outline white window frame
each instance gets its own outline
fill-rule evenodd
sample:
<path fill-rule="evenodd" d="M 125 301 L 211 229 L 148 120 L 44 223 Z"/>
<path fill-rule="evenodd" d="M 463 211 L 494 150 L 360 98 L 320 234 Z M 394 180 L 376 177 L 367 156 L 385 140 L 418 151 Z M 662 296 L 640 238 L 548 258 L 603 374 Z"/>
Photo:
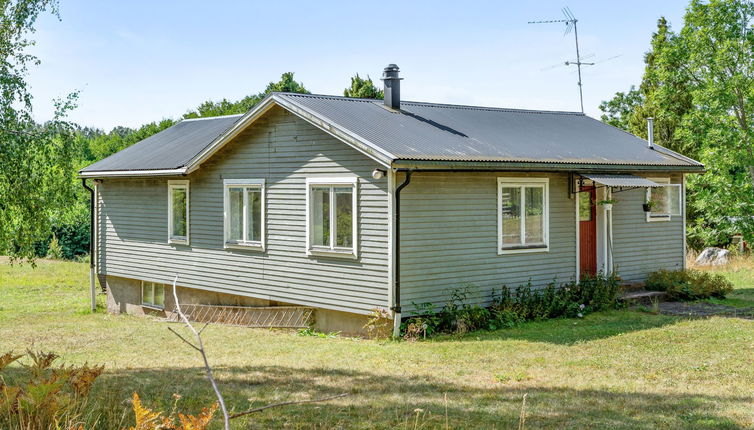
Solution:
<path fill-rule="evenodd" d="M 161 310 L 165 310 L 164 302 L 166 295 L 166 290 L 167 288 L 165 284 L 157 283 L 158 282 L 141 281 L 141 305 L 144 307 Z M 163 304 L 161 305 L 154 303 L 144 302 L 144 290 L 147 285 L 152 289 L 152 299 L 154 302 L 154 289 L 159 286 L 163 288 Z"/>
<path fill-rule="evenodd" d="M 223 181 L 224 219 L 224 227 L 223 242 L 225 248 L 264 251 L 266 247 L 266 188 L 265 179 L 226 179 Z M 243 207 L 242 236 L 243 240 L 237 242 L 229 240 L 230 232 L 230 207 L 229 192 L 230 188 L 243 188 Z M 249 241 L 245 240 L 249 228 L 248 211 L 248 194 L 246 190 L 250 188 L 260 189 L 261 198 L 260 202 L 261 206 L 260 241 Z"/>
<path fill-rule="evenodd" d="M 680 216 L 683 210 L 682 205 L 683 200 L 682 191 L 682 184 L 672 184 L 669 177 L 662 178 L 646 178 L 659 184 L 663 184 L 663 187 L 677 187 L 678 189 L 679 202 L 678 203 L 679 213 L 675 214 L 671 213 L 665 214 L 653 214 L 652 211 L 646 213 L 646 222 L 666 222 L 671 220 L 673 216 Z M 651 194 L 653 187 L 648 187 L 645 194 L 645 202 L 651 201 Z M 670 201 L 669 201 L 668 204 L 670 208 Z"/>
<path fill-rule="evenodd" d="M 507 177 L 497 177 L 497 212 L 498 234 L 498 255 L 524 253 L 549 252 L 549 182 L 549 178 Z M 502 198 L 502 189 L 506 187 L 543 187 L 543 207 L 544 211 L 543 228 L 543 240 L 544 246 L 541 244 L 527 248 L 525 244 L 515 248 L 508 246 L 504 247 L 503 243 Z M 521 192 L 521 235 L 522 241 L 525 240 L 525 193 Z"/>
<path fill-rule="evenodd" d="M 179 244 L 188 245 L 190 242 L 189 234 L 190 230 L 190 185 L 188 180 L 168 180 L 168 242 L 172 244 Z M 186 193 L 186 205 L 185 209 L 186 213 L 186 236 L 173 236 L 173 191 L 177 189 L 183 189 Z"/>
<path fill-rule="evenodd" d="M 348 258 L 358 259 L 358 177 L 354 176 L 346 176 L 342 177 L 311 177 L 306 179 L 306 251 L 308 256 L 324 256 Z M 337 236 L 336 231 L 336 205 L 331 202 L 330 207 L 330 246 L 314 246 L 311 235 L 314 230 L 312 225 L 313 221 L 311 196 L 314 186 L 318 187 L 327 186 L 335 188 L 342 188 L 345 186 L 352 186 L 352 245 L 351 249 L 333 246 Z M 330 192 L 332 200 L 334 197 L 334 193 Z"/>

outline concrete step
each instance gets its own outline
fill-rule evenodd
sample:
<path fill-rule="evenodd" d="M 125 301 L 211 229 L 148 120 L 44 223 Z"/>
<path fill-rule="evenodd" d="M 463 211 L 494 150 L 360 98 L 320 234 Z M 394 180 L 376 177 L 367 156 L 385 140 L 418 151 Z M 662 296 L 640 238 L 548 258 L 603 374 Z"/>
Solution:
<path fill-rule="evenodd" d="M 620 289 L 623 293 L 639 291 L 645 291 L 645 283 L 641 282 L 633 282 L 631 283 L 625 283 L 620 286 Z"/>
<path fill-rule="evenodd" d="M 659 291 L 636 290 L 634 291 L 625 292 L 619 296 L 619 300 L 631 305 L 650 305 L 653 301 L 662 302 L 666 301 L 667 293 Z"/>

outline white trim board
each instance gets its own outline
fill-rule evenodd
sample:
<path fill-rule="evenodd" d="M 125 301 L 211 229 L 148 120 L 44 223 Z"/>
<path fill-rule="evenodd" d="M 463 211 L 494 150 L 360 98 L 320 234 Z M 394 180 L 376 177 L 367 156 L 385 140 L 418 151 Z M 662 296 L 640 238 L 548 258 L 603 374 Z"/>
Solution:
<path fill-rule="evenodd" d="M 358 192 L 358 177 L 351 175 L 344 175 L 340 176 L 311 176 L 306 178 L 306 218 L 305 222 L 306 226 L 305 230 L 306 238 L 306 252 L 308 256 L 315 257 L 328 257 L 358 259 L 358 221 L 359 217 Z M 312 188 L 315 186 L 348 186 L 352 187 L 352 246 L 350 250 L 343 248 L 339 248 L 333 245 L 326 247 L 315 247 L 312 243 L 311 232 L 312 234 L 312 213 L 311 200 Z M 336 237 L 336 206 L 330 202 L 330 239 L 332 244 Z M 335 198 L 332 192 L 330 198 Z"/>
<path fill-rule="evenodd" d="M 266 184 L 265 179 L 223 179 L 223 247 L 227 249 L 240 249 L 254 251 L 265 251 L 266 247 Z M 235 187 L 243 189 L 242 228 L 242 240 L 234 243 L 229 240 L 230 227 L 229 190 Z M 247 188 L 258 188 L 260 192 L 261 217 L 260 228 L 260 241 L 247 241 L 249 224 L 248 215 L 248 195 Z"/>
<path fill-rule="evenodd" d="M 190 245 L 190 184 L 188 180 L 170 180 L 167 182 L 168 196 L 168 244 Z M 181 236 L 173 236 L 173 190 L 177 189 L 185 190 L 186 196 L 185 212 L 186 220 L 186 233 L 185 238 Z"/>
<path fill-rule="evenodd" d="M 387 153 L 365 139 L 350 132 L 344 128 L 340 127 L 327 118 L 312 112 L 282 95 L 273 93 L 269 95 L 261 102 L 236 122 L 232 127 L 217 138 L 201 152 L 191 159 L 185 167 L 186 173 L 191 173 L 234 138 L 255 122 L 273 107 L 277 105 L 339 140 L 350 146 L 379 163 L 384 167 L 389 167 L 395 157 L 391 154 Z"/>
<path fill-rule="evenodd" d="M 549 239 L 549 209 L 550 205 L 549 192 L 549 177 L 497 177 L 497 220 L 498 242 L 497 251 L 498 255 L 525 253 L 536 253 L 549 252 L 550 248 Z M 528 185 L 543 188 L 543 247 L 535 247 L 527 248 L 524 244 L 522 248 L 503 248 L 503 238 L 502 207 L 502 189 L 505 185 L 518 186 L 524 187 Z M 521 240 L 525 241 L 525 222 L 524 205 L 525 193 L 521 192 L 521 207 L 522 215 L 520 224 L 521 232 Z"/>

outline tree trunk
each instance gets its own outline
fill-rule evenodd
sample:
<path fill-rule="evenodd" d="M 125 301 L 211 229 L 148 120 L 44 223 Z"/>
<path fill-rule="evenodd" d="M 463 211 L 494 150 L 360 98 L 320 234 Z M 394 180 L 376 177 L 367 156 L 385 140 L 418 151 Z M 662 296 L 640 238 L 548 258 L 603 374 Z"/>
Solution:
<path fill-rule="evenodd" d="M 749 167 L 749 171 L 752 182 L 753 188 L 754 186 L 754 165 L 750 165 Z"/>

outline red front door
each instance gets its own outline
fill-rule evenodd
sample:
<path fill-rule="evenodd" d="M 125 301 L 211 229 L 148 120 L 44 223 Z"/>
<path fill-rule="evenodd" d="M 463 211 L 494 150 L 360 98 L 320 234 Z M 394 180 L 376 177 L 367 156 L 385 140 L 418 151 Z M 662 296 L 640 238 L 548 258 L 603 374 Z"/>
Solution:
<path fill-rule="evenodd" d="M 581 187 L 581 191 L 579 194 L 579 220 L 580 260 L 580 269 L 581 273 L 595 274 L 597 269 L 596 252 L 597 245 L 596 234 L 596 189 L 592 186 L 587 187 Z"/>

